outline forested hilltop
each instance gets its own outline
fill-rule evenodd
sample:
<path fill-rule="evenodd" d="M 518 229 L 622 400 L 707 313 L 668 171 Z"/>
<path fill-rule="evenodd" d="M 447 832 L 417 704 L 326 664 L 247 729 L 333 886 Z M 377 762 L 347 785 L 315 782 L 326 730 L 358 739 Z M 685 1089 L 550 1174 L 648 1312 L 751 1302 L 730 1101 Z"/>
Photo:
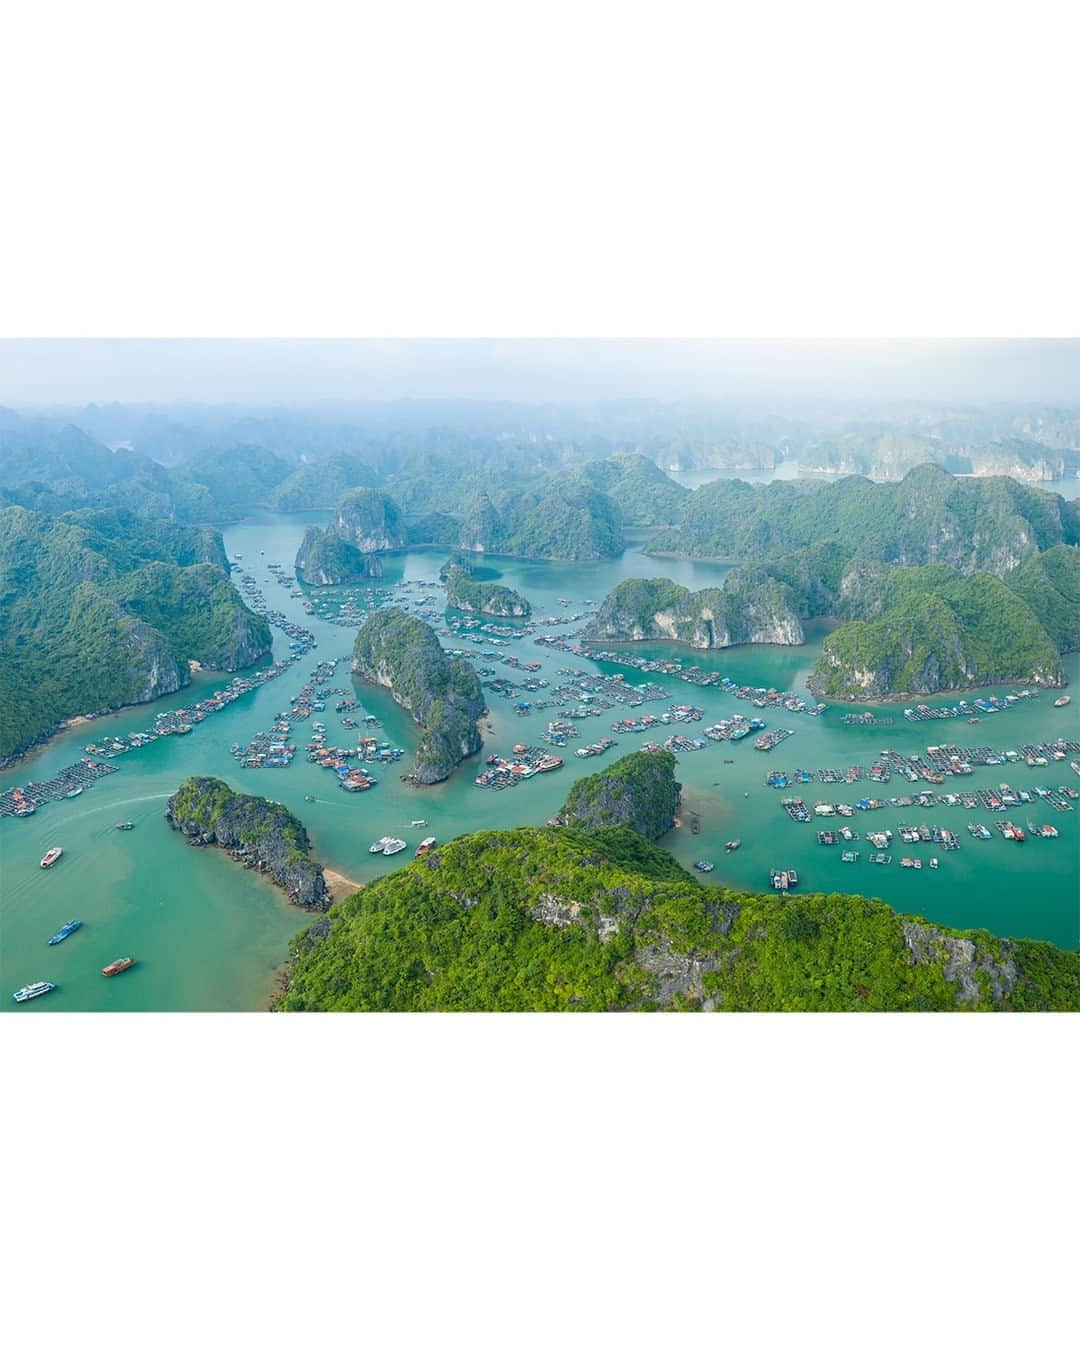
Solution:
<path fill-rule="evenodd" d="M 445 577 L 447 606 L 468 612 L 500 617 L 528 618 L 531 614 L 531 604 L 512 588 L 500 584 L 475 580 L 467 569 L 453 563 L 448 569 Z"/>
<path fill-rule="evenodd" d="M 396 702 L 409 711 L 420 732 L 412 776 L 417 783 L 428 785 L 447 779 L 461 760 L 479 751 L 482 743 L 478 722 L 486 707 L 474 667 L 464 658 L 447 656 L 433 630 L 421 620 L 394 608 L 371 612 L 356 635 L 352 663 L 354 675 L 388 689 Z"/>
<path fill-rule="evenodd" d="M 249 611 L 228 579 L 221 537 L 218 531 L 147 520 L 125 510 L 79 510 L 55 518 L 19 507 L 0 508 L 0 651 L 4 672 L 0 687 L 0 757 L 7 757 L 34 742 L 65 718 L 148 701 L 190 683 L 189 661 L 231 672 L 258 660 L 271 650 L 271 634 L 265 619 Z"/>
<path fill-rule="evenodd" d="M 958 932 L 897 914 L 880 901 L 839 894 L 763 895 L 702 886 L 683 872 L 670 855 L 625 826 L 594 830 L 525 828 L 463 836 L 348 898 L 295 940 L 283 1011 L 593 1011 L 636 1010 L 825 1011 L 1080 1010 L 1080 955 L 1034 941 L 998 939 L 985 932 Z"/>
<path fill-rule="evenodd" d="M 1062 543 L 1080 543 L 1080 506 L 1053 493 L 1027 487 L 1009 478 L 957 479 L 937 466 L 925 464 L 910 471 L 900 483 L 876 483 L 854 476 L 835 483 L 775 482 L 758 488 L 737 480 L 720 480 L 704 485 L 690 495 L 677 526 L 657 533 L 649 543 L 649 552 L 742 561 L 779 558 L 810 545 L 835 542 L 861 556 L 907 566 L 946 563 L 965 574 L 983 570 L 1004 576 L 1030 555 Z"/>

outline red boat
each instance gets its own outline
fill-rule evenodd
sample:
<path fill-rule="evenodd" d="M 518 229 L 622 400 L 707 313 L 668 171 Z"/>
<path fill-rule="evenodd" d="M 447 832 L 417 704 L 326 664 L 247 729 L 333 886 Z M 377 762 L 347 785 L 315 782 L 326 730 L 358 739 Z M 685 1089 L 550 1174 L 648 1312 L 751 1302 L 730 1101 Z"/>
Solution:
<path fill-rule="evenodd" d="M 102 969 L 102 974 L 106 977 L 111 977 L 125 971 L 133 966 L 136 962 L 135 958 L 131 957 L 125 957 L 114 961 Z"/>

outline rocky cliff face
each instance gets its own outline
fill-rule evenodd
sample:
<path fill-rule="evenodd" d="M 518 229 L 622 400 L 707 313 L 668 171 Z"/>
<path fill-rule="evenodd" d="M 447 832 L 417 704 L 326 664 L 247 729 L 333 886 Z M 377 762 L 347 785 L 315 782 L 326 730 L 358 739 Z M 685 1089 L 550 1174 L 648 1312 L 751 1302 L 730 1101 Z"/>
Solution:
<path fill-rule="evenodd" d="M 336 508 L 331 527 L 333 533 L 363 554 L 396 550 L 405 547 L 407 541 L 404 523 L 398 508 L 388 495 L 373 488 L 358 488 L 347 494 Z"/>
<path fill-rule="evenodd" d="M 177 662 L 164 635 L 156 629 L 143 622 L 134 621 L 127 624 L 124 641 L 129 653 L 134 695 L 122 702 L 143 703 L 176 691 L 190 683 L 190 674 L 186 663 Z"/>
<path fill-rule="evenodd" d="M 673 640 L 706 650 L 748 643 L 795 645 L 805 641 L 802 625 L 787 587 L 767 577 L 732 589 L 710 588 L 696 593 L 662 579 L 624 581 L 608 594 L 585 633 L 589 641 L 636 641 L 660 638 Z"/>
<path fill-rule="evenodd" d="M 364 554 L 354 545 L 340 538 L 332 531 L 310 526 L 306 531 L 295 560 L 296 573 L 305 584 L 319 586 L 347 584 L 382 575 L 382 565 L 378 554 Z"/>
<path fill-rule="evenodd" d="M 432 629 L 423 621 L 397 610 L 385 609 L 371 614 L 359 631 L 354 645 L 352 669 L 355 676 L 388 689 L 396 702 L 409 711 L 420 732 L 412 776 L 417 785 L 430 785 L 447 779 L 461 760 L 479 751 L 483 743 L 477 723 L 485 710 L 484 698 L 474 669 L 468 661 L 446 655 Z"/>
<path fill-rule="evenodd" d="M 222 781 L 212 778 L 191 778 L 168 800 L 165 817 L 170 826 L 196 846 L 218 845 L 245 865 L 263 872 L 287 893 L 293 903 L 308 909 L 325 910 L 331 902 L 322 871 L 308 856 L 310 843 L 304 826 L 284 807 L 259 797 L 236 794 Z"/>

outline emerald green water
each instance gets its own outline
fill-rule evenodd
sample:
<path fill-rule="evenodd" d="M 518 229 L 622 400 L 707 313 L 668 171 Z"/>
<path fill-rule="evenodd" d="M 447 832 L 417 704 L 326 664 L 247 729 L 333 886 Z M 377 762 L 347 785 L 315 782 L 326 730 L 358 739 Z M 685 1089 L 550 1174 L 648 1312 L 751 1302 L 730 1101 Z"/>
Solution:
<path fill-rule="evenodd" d="M 445 785 L 417 790 L 399 782 L 402 766 L 378 767 L 379 786 L 351 796 L 302 756 L 309 728 L 297 726 L 298 755 L 289 769 L 240 769 L 228 751 L 284 711 L 318 659 L 350 654 L 353 632 L 310 616 L 268 574 L 269 561 L 291 566 L 309 515 L 255 517 L 224 531 L 227 551 L 257 578 L 269 604 L 315 631 L 319 645 L 286 674 L 204 721 L 187 737 L 167 737 L 115 761 L 120 769 L 75 800 L 46 805 L 26 820 L 0 820 L 0 1008 L 21 1013 L 71 1010 L 256 1010 L 265 1007 L 292 934 L 309 921 L 266 881 L 215 850 L 194 849 L 169 830 L 162 818 L 165 799 L 185 777 L 198 772 L 221 776 L 235 788 L 280 800 L 304 820 L 322 863 L 360 883 L 408 863 L 412 847 L 392 860 L 367 853 L 372 839 L 393 832 L 415 843 L 424 832 L 445 840 L 476 829 L 542 824 L 554 814 L 572 781 L 640 745 L 648 736 L 626 736 L 600 760 L 579 760 L 567 751 L 565 768 L 500 793 L 475 788 L 476 760 L 465 765 Z M 1014 845 L 998 837 L 978 843 L 963 828 L 969 821 L 992 822 L 986 811 L 886 809 L 849 821 L 859 832 L 911 822 L 946 825 L 961 836 L 959 852 L 893 847 L 925 859 L 920 872 L 869 865 L 865 840 L 854 866 L 816 843 L 817 825 L 796 825 L 780 810 L 783 793 L 763 786 L 768 770 L 868 765 L 883 746 L 910 752 L 938 742 L 1006 747 L 1080 733 L 1080 699 L 1059 711 L 1045 694 L 972 727 L 962 720 L 910 725 L 896 707 L 877 710 L 896 719 L 891 729 L 845 728 L 836 707 L 820 718 L 766 710 L 768 725 L 791 727 L 796 735 L 768 755 L 753 750 L 751 738 L 678 757 L 685 804 L 701 816 L 701 833 L 676 830 L 663 841 L 686 866 L 701 857 L 717 864 L 705 882 L 761 890 L 771 867 L 797 867 L 802 888 L 876 894 L 897 908 L 957 927 L 985 927 L 1000 935 L 1042 938 L 1066 948 L 1080 947 L 1080 811 L 1065 815 L 1037 805 L 1017 807 L 1009 818 L 1056 824 L 1062 837 Z M 633 547 L 616 562 L 578 564 L 493 560 L 504 581 L 530 597 L 538 616 L 574 613 L 626 576 L 664 574 L 695 588 L 718 581 L 726 567 L 648 558 Z M 78 757 L 87 741 L 148 727 L 157 711 L 191 702 L 226 678 L 202 675 L 189 691 L 67 731 L 28 762 L 0 774 L 0 788 L 49 776 Z M 799 648 L 745 648 L 701 654 L 674 647 L 633 648 L 645 655 L 673 655 L 755 685 L 802 690 L 820 639 Z M 508 701 L 493 696 L 486 753 L 537 740 L 553 711 L 517 719 Z M 1066 763 L 1035 770 L 1020 766 L 977 770 L 963 787 L 1080 784 Z M 416 738 L 409 719 L 383 691 L 358 688 L 361 706 L 382 720 L 379 736 L 412 751 Z M 723 693 L 654 675 L 676 701 L 704 707 L 705 724 L 751 707 Z M 424 549 L 390 561 L 383 582 L 435 578 L 446 553 Z M 528 638 L 507 648 L 524 661 L 536 659 L 553 685 L 559 666 L 589 663 L 538 647 Z M 869 788 L 808 784 L 791 792 L 813 800 L 856 801 Z M 57 982 L 58 992 L 20 1008 L 10 1002 L 10 991 L 37 978 Z M 58 948 L 48 948 L 46 938 L 72 916 L 86 925 Z M 140 963 L 111 981 L 99 975 L 106 962 L 129 953 Z M 329 702 L 323 717 L 331 743 L 352 744 Z M 582 724 L 582 744 L 607 732 L 614 711 Z M 57 867 L 43 873 L 37 861 L 55 843 L 66 850 Z M 646 677 L 619 666 L 601 667 L 637 683 Z M 726 855 L 722 843 L 737 835 L 743 847 Z M 285 654 L 288 639 L 275 631 L 275 655 Z M 895 781 L 878 795 L 901 795 L 905 786 Z M 1080 678 L 1080 658 L 1072 656 L 1069 679 Z M 347 666 L 340 666 L 334 686 L 348 685 Z M 126 834 L 112 827 L 127 818 L 137 826 Z M 429 822 L 424 831 L 408 828 L 420 816 Z M 926 868 L 928 856 L 939 856 L 939 871 Z"/>

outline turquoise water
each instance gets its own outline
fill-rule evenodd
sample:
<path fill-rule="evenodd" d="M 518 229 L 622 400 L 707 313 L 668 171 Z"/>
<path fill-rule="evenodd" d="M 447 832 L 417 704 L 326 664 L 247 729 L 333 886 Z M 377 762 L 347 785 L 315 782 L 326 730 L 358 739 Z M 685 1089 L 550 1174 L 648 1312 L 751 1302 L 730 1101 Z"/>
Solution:
<path fill-rule="evenodd" d="M 166 796 L 191 773 L 213 773 L 237 789 L 279 799 L 305 821 L 319 861 L 359 883 L 408 863 L 412 847 L 393 860 L 368 854 L 368 843 L 387 832 L 415 841 L 428 831 L 442 840 L 481 828 L 544 824 L 560 806 L 571 782 L 648 739 L 629 735 L 599 760 L 578 760 L 568 751 L 565 768 L 497 794 L 475 788 L 476 759 L 438 787 L 417 790 L 399 782 L 402 766 L 378 767 L 379 786 L 350 796 L 303 756 L 308 726 L 296 727 L 297 756 L 290 768 L 243 770 L 228 749 L 268 726 L 321 658 L 349 656 L 354 632 L 311 617 L 267 573 L 269 561 L 291 567 L 308 515 L 256 517 L 224 530 L 226 547 L 258 581 L 269 603 L 316 632 L 318 647 L 287 673 L 180 737 L 168 737 L 115 761 L 120 769 L 75 800 L 44 806 L 29 820 L 0 820 L 0 1008 L 23 1013 L 51 1010 L 254 1010 L 266 1005 L 291 935 L 309 920 L 267 882 L 216 851 L 195 849 L 170 832 L 162 817 Z M 844 728 L 837 708 L 819 718 L 766 711 L 769 726 L 789 726 L 796 735 L 768 755 L 753 750 L 751 738 L 734 745 L 716 744 L 678 759 L 686 806 L 701 815 L 701 834 L 677 829 L 663 841 L 686 866 L 701 857 L 717 864 L 707 882 L 760 890 L 771 867 L 797 867 L 803 889 L 858 891 L 947 924 L 1080 946 L 1078 813 L 1020 806 L 1009 818 L 1057 824 L 1060 839 L 1015 844 L 969 839 L 966 822 L 991 820 L 981 809 L 884 810 L 849 821 L 859 832 L 911 822 L 945 825 L 962 835 L 958 853 L 893 845 L 925 859 L 921 872 L 840 862 L 841 848 L 820 848 L 815 825 L 795 825 L 781 810 L 782 793 L 763 786 L 768 770 L 868 764 L 882 746 L 910 752 L 938 742 L 1008 747 L 1061 735 L 1080 738 L 1080 699 L 1058 711 L 1045 694 L 972 727 L 963 721 L 909 725 L 896 707 L 877 709 L 896 720 L 892 729 Z M 626 576 L 664 574 L 694 588 L 717 582 L 727 569 L 721 565 L 649 559 L 633 546 L 617 562 L 562 564 L 488 559 L 486 565 L 530 598 L 539 616 L 574 613 Z M 0 788 L 49 777 L 79 755 L 87 742 L 149 726 L 156 711 L 188 703 L 227 679 L 201 674 L 191 690 L 69 730 L 28 762 L 0 774 Z M 711 654 L 657 644 L 641 654 L 674 655 L 755 685 L 802 690 L 821 638 L 799 648 L 741 648 Z M 553 712 L 515 717 L 510 702 L 493 696 L 486 752 L 506 752 L 519 739 L 534 744 Z M 1050 768 L 979 769 L 963 786 L 1080 784 L 1065 763 Z M 383 691 L 359 687 L 360 705 L 383 721 L 379 736 L 412 751 L 416 738 L 410 721 Z M 750 706 L 725 694 L 654 675 L 676 701 L 704 707 L 707 724 Z M 382 583 L 435 578 L 446 553 L 420 550 L 390 560 Z M 559 666 L 589 663 L 535 646 L 528 637 L 509 648 L 524 661 L 538 659 L 553 685 Z M 35 979 L 55 980 L 59 991 L 23 1008 L 9 1003 L 9 991 Z M 810 784 L 792 792 L 808 799 L 855 800 L 868 788 Z M 105 962 L 130 953 L 140 961 L 132 971 L 108 981 L 99 974 Z M 330 743 L 351 744 L 356 733 L 342 729 L 330 703 L 325 714 Z M 86 926 L 56 949 L 46 939 L 71 916 Z M 615 711 L 582 724 L 585 741 L 606 733 Z M 41 872 L 37 860 L 55 843 L 66 853 L 50 872 Z M 1070 679 L 1080 678 L 1080 657 L 1069 657 Z M 285 654 L 288 641 L 275 631 L 275 655 Z M 739 851 L 726 855 L 722 842 L 737 835 Z M 340 666 L 334 686 L 348 686 L 347 666 Z M 126 818 L 137 824 L 128 834 L 112 827 Z M 931 854 L 941 858 L 937 873 L 924 866 Z M 427 819 L 424 831 L 409 829 L 411 819 Z M 895 779 L 883 796 L 904 792 Z"/>

